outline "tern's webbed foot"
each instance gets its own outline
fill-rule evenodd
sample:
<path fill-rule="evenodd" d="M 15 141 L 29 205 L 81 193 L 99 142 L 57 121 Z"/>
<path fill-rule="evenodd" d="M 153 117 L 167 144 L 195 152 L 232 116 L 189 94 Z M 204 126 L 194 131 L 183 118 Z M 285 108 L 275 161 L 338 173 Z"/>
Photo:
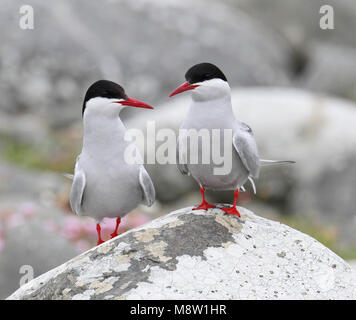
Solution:
<path fill-rule="evenodd" d="M 210 208 L 216 208 L 216 206 L 208 203 L 205 201 L 203 201 L 200 205 L 195 208 L 192 209 L 195 210 L 208 210 Z"/>
<path fill-rule="evenodd" d="M 97 223 L 96 228 L 98 236 L 98 240 L 97 245 L 99 245 L 105 242 L 105 241 L 102 240 L 101 235 L 101 228 L 99 223 Z"/>
<path fill-rule="evenodd" d="M 116 237 L 117 235 L 118 237 L 118 233 L 117 232 L 113 232 L 112 234 L 111 232 L 111 239 Z"/>
<path fill-rule="evenodd" d="M 226 214 L 231 215 L 235 215 L 239 217 L 241 217 L 240 214 L 236 208 L 236 206 L 232 206 L 234 207 L 226 208 L 222 208 L 222 209 Z"/>
<path fill-rule="evenodd" d="M 114 231 L 111 235 L 111 239 L 116 237 L 117 235 L 118 237 L 118 233 L 117 233 L 119 226 L 121 222 L 121 217 L 118 217 L 116 220 L 116 226 Z"/>

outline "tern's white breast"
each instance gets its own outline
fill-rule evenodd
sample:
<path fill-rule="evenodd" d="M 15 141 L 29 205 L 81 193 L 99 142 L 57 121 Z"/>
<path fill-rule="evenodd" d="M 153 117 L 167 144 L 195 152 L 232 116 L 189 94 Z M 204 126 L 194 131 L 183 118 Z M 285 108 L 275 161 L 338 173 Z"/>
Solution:
<path fill-rule="evenodd" d="M 131 144 L 124 140 L 125 128 L 121 121 L 117 118 L 115 119 L 100 119 L 96 125 L 94 121 L 86 124 L 84 135 L 83 149 L 79 159 L 80 163 L 80 167 L 84 170 L 86 177 L 86 186 L 84 191 L 83 204 L 82 208 L 85 215 L 92 216 L 99 220 L 105 217 L 113 217 L 123 216 L 127 213 L 132 210 L 142 201 L 143 197 L 142 191 L 139 182 L 139 173 L 140 165 L 128 163 L 124 158 L 125 149 Z"/>

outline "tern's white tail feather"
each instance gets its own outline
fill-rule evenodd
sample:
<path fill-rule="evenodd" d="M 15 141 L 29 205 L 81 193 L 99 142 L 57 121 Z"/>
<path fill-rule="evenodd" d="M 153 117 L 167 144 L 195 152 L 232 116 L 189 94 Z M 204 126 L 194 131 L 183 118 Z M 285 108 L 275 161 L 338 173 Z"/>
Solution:
<path fill-rule="evenodd" d="M 260 159 L 260 164 L 263 166 L 267 165 L 282 164 L 292 164 L 296 163 L 295 161 L 287 160 L 272 160 Z"/>
<path fill-rule="evenodd" d="M 71 180 L 75 179 L 74 178 L 74 175 L 72 174 L 65 173 L 61 172 L 61 176 L 62 175 L 67 178 Z"/>
<path fill-rule="evenodd" d="M 254 194 L 256 194 L 256 187 L 253 179 L 251 178 L 253 177 L 248 177 L 249 180 L 253 188 Z"/>

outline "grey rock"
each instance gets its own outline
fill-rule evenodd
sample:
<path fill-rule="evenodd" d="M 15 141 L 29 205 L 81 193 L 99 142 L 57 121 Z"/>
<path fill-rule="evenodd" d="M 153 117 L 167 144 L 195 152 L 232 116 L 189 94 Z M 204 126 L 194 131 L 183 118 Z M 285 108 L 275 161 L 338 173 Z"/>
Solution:
<path fill-rule="evenodd" d="M 80 119 L 83 94 L 91 83 L 101 78 L 106 78 L 118 82 L 124 86 L 129 94 L 135 93 L 137 97 L 154 103 L 166 96 L 175 85 L 180 82 L 186 69 L 199 61 L 213 61 L 227 71 L 227 75 L 232 84 L 253 85 L 283 85 L 288 83 L 289 70 L 288 45 L 285 40 L 241 11 L 233 11 L 223 3 L 212 1 L 184 1 L 180 3 L 161 1 L 150 2 L 139 0 L 134 2 L 126 0 L 96 2 L 60 0 L 45 2 L 38 0 L 31 1 L 35 16 L 34 30 L 23 30 L 19 28 L 19 7 L 24 3 L 17 1 L 4 0 L 1 5 L 0 33 L 2 40 L 0 51 L 0 93 L 2 97 L 0 104 L 0 110 L 10 114 L 29 113 L 34 114 L 46 120 L 51 127 L 60 127 L 75 119 Z"/>
<path fill-rule="evenodd" d="M 244 208 L 240 208 L 241 218 L 225 215 L 218 209 L 211 209 L 207 212 L 193 211 L 186 207 L 126 233 L 86 252 L 24 285 L 7 299 L 355 299 L 356 275 L 350 266 L 331 251 L 312 238 L 282 224 L 259 217 Z"/>
<path fill-rule="evenodd" d="M 349 47 L 355 47 L 356 41 L 354 34 L 349 30 L 355 30 L 356 26 L 356 3 L 352 0 L 330 0 L 326 2 L 322 0 L 271 0 L 267 1 L 261 0 L 226 0 L 230 5 L 246 12 L 259 21 L 269 27 L 281 33 L 292 44 L 296 47 L 303 48 L 303 46 L 316 42 L 322 42 L 341 45 Z M 331 5 L 334 9 L 334 20 L 335 22 L 333 30 L 324 30 L 320 28 L 319 23 L 321 17 L 320 8 L 325 5 Z"/>
<path fill-rule="evenodd" d="M 68 193 L 67 186 L 68 180 L 58 174 L 22 168 L 0 161 L 0 226 L 1 240 L 4 240 L 4 246 L 0 251 L 0 299 L 4 298 L 19 287 L 19 281 L 25 275 L 20 273 L 21 266 L 28 265 L 32 267 L 35 277 L 47 271 L 73 257 L 79 252 L 72 243 L 68 241 L 55 230 L 50 231 L 47 224 L 61 226 L 66 214 L 60 209 L 55 207 L 58 195 Z M 30 211 L 30 216 L 25 215 Z"/>
<path fill-rule="evenodd" d="M 39 220 L 35 221 L 29 221 L 22 225 L 7 232 L 6 237 L 5 245 L 0 255 L 0 298 L 3 299 L 20 286 L 20 279 L 26 275 L 21 270 L 22 265 L 31 267 L 35 277 L 40 275 L 64 262 L 78 254 L 78 252 L 73 245 L 55 232 L 50 232 L 45 229 Z"/>
<path fill-rule="evenodd" d="M 305 71 L 298 80 L 298 85 L 309 89 L 313 91 L 322 92 L 327 92 L 330 94 L 356 99 L 356 63 L 355 59 L 356 53 L 356 49 L 338 45 L 316 43 L 306 48 L 306 53 L 308 57 L 308 66 Z"/>
<path fill-rule="evenodd" d="M 48 201 L 52 201 L 56 195 L 67 187 L 69 181 L 59 173 L 25 168 L 2 161 L 0 161 L 0 197 L 8 198 L 13 195 L 24 197 L 28 199 L 32 199 Z"/>
<path fill-rule="evenodd" d="M 5 138 L 10 137 L 15 140 L 19 142 L 25 143 L 29 145 L 36 145 L 45 144 L 48 140 L 48 135 L 49 129 L 46 122 L 35 115 L 31 114 L 11 115 L 2 111 L 0 119 L 0 137 Z M 0 147 L 6 142 L 4 141 L 0 141 Z"/>
<path fill-rule="evenodd" d="M 290 58 L 294 74 L 291 81 L 292 85 L 319 91 L 330 94 L 334 94 L 355 99 L 355 54 L 356 38 L 352 30 L 356 30 L 356 2 L 352 0 L 331 0 L 326 2 L 322 0 L 244 0 L 227 0 L 230 5 L 249 14 L 252 19 L 258 20 L 262 24 L 280 34 L 286 39 L 293 49 Z M 332 6 L 334 13 L 334 29 L 322 29 L 319 24 L 322 14 L 319 9 L 325 5 Z"/>

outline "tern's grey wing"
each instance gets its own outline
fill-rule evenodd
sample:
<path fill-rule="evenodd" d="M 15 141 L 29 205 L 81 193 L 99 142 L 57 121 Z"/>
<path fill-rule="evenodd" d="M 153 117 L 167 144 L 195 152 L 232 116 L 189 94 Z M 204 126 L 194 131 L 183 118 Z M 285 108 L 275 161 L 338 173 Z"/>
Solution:
<path fill-rule="evenodd" d="M 141 166 L 139 174 L 139 182 L 143 192 L 145 203 L 147 206 L 151 206 L 154 203 L 155 199 L 155 191 L 154 186 L 150 177 L 147 172 L 143 166 Z"/>
<path fill-rule="evenodd" d="M 78 215 L 80 214 L 81 207 L 83 200 L 83 196 L 86 183 L 86 179 L 84 171 L 80 169 L 78 163 L 76 165 L 74 177 L 70 195 L 70 204 L 73 211 Z"/>
<path fill-rule="evenodd" d="M 185 145 L 184 141 L 186 140 L 179 136 L 178 139 L 176 146 L 176 162 L 178 170 L 184 175 L 190 175 L 187 164 L 187 158 Z"/>
<path fill-rule="evenodd" d="M 257 178 L 259 174 L 260 167 L 260 163 L 257 146 L 251 129 L 248 125 L 242 123 L 242 126 L 235 131 L 233 138 L 233 144 L 242 162 L 245 167 L 249 172 L 251 176 Z"/>

